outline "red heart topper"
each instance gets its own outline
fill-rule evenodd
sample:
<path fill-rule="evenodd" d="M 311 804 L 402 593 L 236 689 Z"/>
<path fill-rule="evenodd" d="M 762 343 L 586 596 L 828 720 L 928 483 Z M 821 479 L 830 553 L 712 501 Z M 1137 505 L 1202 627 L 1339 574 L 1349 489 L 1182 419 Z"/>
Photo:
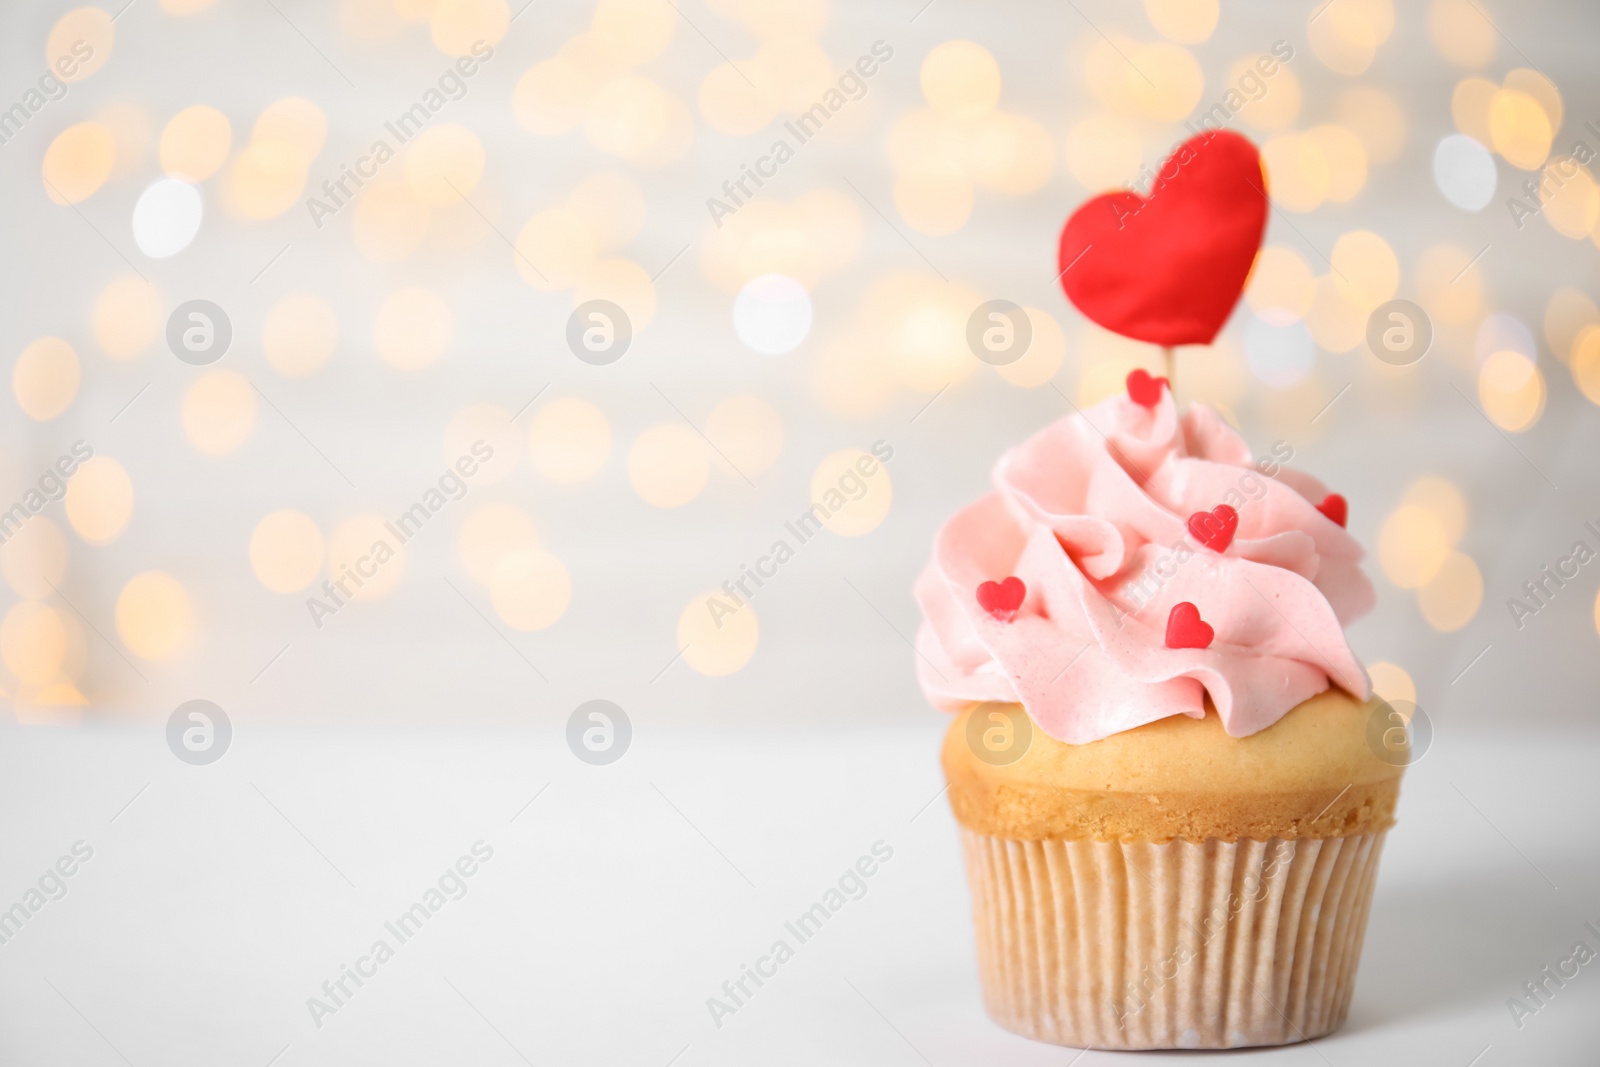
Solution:
<path fill-rule="evenodd" d="M 1026 587 L 1022 580 L 1014 576 L 1009 576 L 1001 582 L 986 581 L 977 586 L 976 599 L 981 608 L 1000 621 L 1009 623 L 1013 620 L 1025 597 Z"/>
<path fill-rule="evenodd" d="M 1342 527 L 1347 526 L 1348 510 L 1348 501 L 1339 493 L 1330 493 L 1325 498 L 1322 503 L 1317 505 L 1317 510 L 1330 520 Z"/>
<path fill-rule="evenodd" d="M 1237 133 L 1206 132 L 1179 145 L 1162 166 L 1148 198 L 1126 190 L 1103 194 L 1084 203 L 1067 221 L 1060 238 L 1058 266 L 1066 295 L 1085 316 L 1109 330 L 1139 340 L 1166 346 L 1212 343 L 1237 303 L 1264 235 L 1269 201 L 1259 155 L 1253 143 Z"/>

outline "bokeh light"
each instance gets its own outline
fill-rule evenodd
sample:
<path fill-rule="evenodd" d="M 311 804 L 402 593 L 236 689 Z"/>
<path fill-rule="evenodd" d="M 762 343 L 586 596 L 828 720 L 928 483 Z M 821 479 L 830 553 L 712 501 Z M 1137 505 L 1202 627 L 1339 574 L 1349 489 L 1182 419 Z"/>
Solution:
<path fill-rule="evenodd" d="M 1485 411 L 1498 427 L 1511 432 L 1523 432 L 1536 423 L 1543 411 L 1546 397 L 1545 380 L 1534 361 L 1517 351 L 1502 350 L 1492 353 L 1480 369 L 1478 379 L 1478 397 Z"/>
<path fill-rule="evenodd" d="M 574 484 L 588 480 L 602 469 L 610 453 L 611 431 L 605 414 L 593 404 L 577 398 L 568 397 L 553 400 L 535 411 L 529 422 L 528 445 L 532 465 L 543 477 L 558 484 Z"/>
<path fill-rule="evenodd" d="M 1215 29 L 1220 13 L 1219 0 L 1144 0 L 1145 12 L 1153 27 L 1166 38 L 1181 44 L 1197 44 L 1207 40 Z"/>
<path fill-rule="evenodd" d="M 380 357 L 392 368 L 403 373 L 414 373 L 427 367 L 440 358 L 449 347 L 454 328 L 454 317 L 448 305 L 437 293 L 419 286 L 407 286 L 395 292 L 379 307 L 373 326 L 374 346 Z"/>
<path fill-rule="evenodd" d="M 231 122 L 223 112 L 208 105 L 195 105 L 177 112 L 165 125 L 159 141 L 158 154 L 162 168 L 169 177 L 192 183 L 204 181 L 219 170 L 228 157 L 232 142 Z"/>
<path fill-rule="evenodd" d="M 1484 585 L 1480 570 L 1470 557 L 1460 551 L 1452 551 L 1446 558 L 1435 576 L 1418 591 L 1418 603 L 1425 620 L 1437 631 L 1447 633 L 1458 631 L 1469 623 L 1476 614 L 1482 602 Z"/>
<path fill-rule="evenodd" d="M 1467 211 L 1479 211 L 1490 203 L 1494 196 L 1497 184 L 1497 170 L 1490 152 L 1474 138 L 1460 133 L 1443 137 L 1435 148 L 1433 160 L 1433 176 L 1439 191 L 1453 205 Z"/>
<path fill-rule="evenodd" d="M 1364 312 L 1371 310 L 1394 296 L 1398 288 L 1400 272 L 1398 259 L 1386 241 L 1374 232 L 1358 229 L 1342 235 L 1334 244 L 1330 254 L 1331 264 L 1339 282 L 1353 302 Z"/>
<path fill-rule="evenodd" d="M 471 194 L 481 179 L 485 165 L 485 149 L 475 133 L 463 126 L 450 123 L 442 123 L 427 128 L 412 140 L 405 156 L 405 181 L 414 196 L 421 202 L 432 205 L 450 205 Z"/>
<path fill-rule="evenodd" d="M 107 545 L 121 535 L 131 518 L 134 505 L 134 490 L 126 469 L 115 459 L 105 456 L 95 456 L 81 464 L 68 481 L 64 499 L 64 507 L 69 523 L 81 539 L 92 545 Z"/>
<path fill-rule="evenodd" d="M 1261 319 L 1278 326 L 1287 326 L 1304 318 L 1310 309 L 1316 291 L 1316 279 L 1310 266 L 1299 252 L 1285 246 L 1269 245 L 1261 249 L 1252 268 L 1245 294 L 1246 303 Z"/>
<path fill-rule="evenodd" d="M 811 481 L 811 501 L 824 525 L 833 532 L 845 536 L 860 536 L 877 528 L 887 516 L 893 501 L 892 483 L 886 466 L 870 453 L 857 449 L 844 449 L 825 456 L 814 470 Z"/>
<path fill-rule="evenodd" d="M 13 369 L 12 382 L 14 395 L 23 412 L 35 420 L 48 421 L 64 412 L 76 396 L 80 380 L 80 368 L 76 351 L 69 343 L 58 337 L 43 337 L 29 344 L 18 357 Z"/>
<path fill-rule="evenodd" d="M 260 221 L 278 216 L 299 204 L 307 179 L 306 165 L 300 150 L 291 142 L 280 140 L 254 141 L 237 155 L 228 170 L 225 188 L 227 204 L 237 216 L 248 221 Z"/>
<path fill-rule="evenodd" d="M 619 247 L 633 240 L 642 230 L 646 217 L 646 206 L 642 192 L 633 180 L 616 171 L 599 171 L 583 179 L 573 190 L 566 203 L 567 210 L 581 219 L 602 249 Z"/>
<path fill-rule="evenodd" d="M 472 486 L 496 484 L 509 476 L 519 465 L 522 452 L 521 431 L 512 421 L 510 412 L 496 405 L 480 403 L 466 406 L 452 416 L 446 425 L 442 438 L 442 458 L 453 470 L 463 457 L 469 457 L 475 466 L 474 473 L 465 479 Z"/>
<path fill-rule="evenodd" d="M 1314 9 L 1308 20 L 1307 35 L 1313 51 L 1322 63 L 1336 73 L 1353 76 L 1365 73 L 1375 58 L 1377 49 L 1388 37 L 1394 26 L 1394 11 L 1390 0 L 1343 0 L 1337 3 L 1321 5 Z"/>
<path fill-rule="evenodd" d="M 1534 97 L 1523 91 L 1503 89 L 1493 95 L 1489 108 L 1488 121 L 1491 146 L 1510 164 L 1524 170 L 1539 169 L 1548 157 L 1553 139 L 1553 129 L 1550 118 Z"/>
<path fill-rule="evenodd" d="M 462 57 L 479 54 L 484 45 L 491 47 L 500 43 L 509 27 L 512 15 L 507 0 L 436 0 L 432 7 L 429 23 L 431 39 L 439 50 L 449 56 Z"/>
<path fill-rule="evenodd" d="M 1474 261 L 1473 253 L 1457 245 L 1433 245 L 1424 250 L 1418 265 L 1418 286 L 1423 304 L 1431 316 L 1440 323 L 1461 327 L 1475 321 L 1480 313 L 1483 299 L 1483 284 L 1481 271 Z"/>
<path fill-rule="evenodd" d="M 1253 316 L 1244 332 L 1244 350 L 1250 369 L 1263 384 L 1276 389 L 1286 388 L 1303 380 L 1311 371 L 1316 356 L 1312 337 L 1305 324 L 1297 320 L 1282 324 Z"/>
<path fill-rule="evenodd" d="M 1088 191 L 1097 193 L 1103 190 L 1128 186 L 1138 177 L 1142 162 L 1142 148 L 1136 128 L 1126 120 L 1108 115 L 1093 115 L 1075 124 L 1066 135 L 1064 158 L 1069 173 Z"/>
<path fill-rule="evenodd" d="M 1552 292 L 1546 304 L 1543 326 L 1544 337 L 1552 353 L 1563 362 L 1569 362 L 1579 336 L 1592 327 L 1600 326 L 1600 309 L 1589 295 L 1575 288 L 1561 287 Z"/>
<path fill-rule="evenodd" d="M 52 27 L 45 44 L 45 63 L 50 72 L 61 81 L 69 84 L 84 80 L 98 71 L 112 55 L 115 37 L 114 17 L 108 12 L 98 7 L 86 6 L 74 9 L 61 16 Z"/>
<path fill-rule="evenodd" d="M 274 142 L 286 146 L 298 156 L 302 167 L 309 166 L 323 148 L 327 133 L 327 121 L 320 107 L 310 100 L 299 97 L 287 97 L 268 105 L 257 118 L 252 131 L 252 142 Z"/>
<path fill-rule="evenodd" d="M 489 584 L 491 600 L 498 615 L 508 625 L 520 631 L 542 630 L 555 623 L 565 612 L 571 597 L 571 579 L 566 567 L 556 556 L 541 548 L 531 547 L 509 553 L 496 565 Z"/>
<path fill-rule="evenodd" d="M 722 589 L 713 589 L 691 599 L 680 614 L 676 630 L 677 643 L 685 663 L 700 674 L 712 677 L 726 676 L 744 667 L 755 653 L 759 640 L 759 625 L 755 609 L 748 601 L 736 606 Z M 707 605 L 714 601 L 721 605 L 715 609 Z"/>
<path fill-rule="evenodd" d="M 359 252 L 372 262 L 389 263 L 404 260 L 420 248 L 427 233 L 430 219 L 429 207 L 415 195 L 411 186 L 399 181 L 372 182 L 355 203 L 352 225 L 352 236 Z"/>
<path fill-rule="evenodd" d="M 54 139 L 46 150 L 41 167 L 42 179 L 50 199 L 57 204 L 77 204 L 92 196 L 104 183 L 111 174 L 115 158 L 115 140 L 110 130 L 98 122 L 86 121 L 69 126 Z"/>
<path fill-rule="evenodd" d="M 324 366 L 337 347 L 339 333 L 337 316 L 331 305 L 321 297 L 305 291 L 285 295 L 272 305 L 263 321 L 262 346 L 268 363 L 279 373 L 288 378 L 302 378 L 314 374 Z"/>
<path fill-rule="evenodd" d="M 1373 689 L 1376 695 L 1392 704 L 1397 703 L 1415 704 L 1417 693 L 1415 684 L 1409 673 L 1398 665 L 1385 661 L 1378 661 L 1368 665 L 1367 670 Z"/>
<path fill-rule="evenodd" d="M 268 591 L 286 595 L 300 592 L 312 584 L 320 574 L 325 555 L 325 547 L 322 534 L 314 519 L 300 511 L 286 509 L 273 512 L 262 518 L 253 531 L 249 545 L 249 559 L 254 576 Z"/>
<path fill-rule="evenodd" d="M 471 511 L 461 523 L 457 542 L 459 555 L 464 568 L 473 580 L 486 587 L 491 585 L 497 567 L 508 555 L 538 546 L 538 534 L 534 521 L 524 510 L 509 504 L 495 503 L 481 506 Z"/>
<path fill-rule="evenodd" d="M 635 441 L 628 454 L 628 474 L 630 483 L 638 495 L 649 504 L 663 509 L 679 507 L 692 501 L 706 485 L 710 467 L 709 450 L 705 442 L 694 430 L 677 423 L 660 423 L 647 428 Z"/>
<path fill-rule="evenodd" d="M 55 679 L 65 660 L 67 640 L 65 627 L 61 618 L 52 607 L 36 602 L 24 601 L 13 606 L 0 624 L 0 657 L 14 676 L 25 685 L 42 685 Z"/>
<path fill-rule="evenodd" d="M 64 579 L 68 560 L 66 541 L 61 529 L 47 515 L 35 515 L 30 520 L 15 528 L 0 546 L 0 571 L 6 582 L 19 597 L 34 600 L 43 599 L 51 595 Z"/>
<path fill-rule="evenodd" d="M 1498 36 L 1494 26 L 1474 0 L 1431 0 L 1428 13 L 1429 35 L 1434 45 L 1447 60 L 1457 66 L 1469 69 L 1482 68 L 1493 59 Z"/>
<path fill-rule="evenodd" d="M 784 438 L 783 422 L 777 410 L 764 400 L 753 396 L 732 396 L 718 403 L 707 417 L 704 428 L 707 437 L 715 448 L 714 461 L 725 470 L 730 462 L 736 473 L 753 478 L 765 472 L 776 460 L 781 452 Z"/>
<path fill-rule="evenodd" d="M 953 40 L 935 46 L 924 59 L 918 76 L 923 95 L 933 109 L 948 118 L 966 120 L 982 118 L 992 112 L 998 103 L 1001 90 L 1000 69 L 992 54 L 984 47 L 971 41 Z"/>
<path fill-rule="evenodd" d="M 1416 504 L 1403 504 L 1386 518 L 1379 532 L 1378 556 L 1382 569 L 1391 582 L 1402 588 L 1417 589 L 1427 584 L 1440 572 L 1453 546 L 1444 523 L 1431 510 Z"/>
<path fill-rule="evenodd" d="M 152 661 L 167 660 L 184 652 L 193 639 L 193 614 L 190 599 L 183 585 L 167 572 L 153 570 L 138 574 L 127 582 L 117 600 L 115 610 L 116 629 L 124 645 L 139 658 Z"/>
<path fill-rule="evenodd" d="M 813 317 L 812 301 L 804 286 L 795 279 L 780 274 L 770 274 L 751 279 L 734 300 L 732 315 L 735 333 L 746 346 L 759 353 L 770 355 L 785 354 L 799 347 L 810 333 Z"/>
<path fill-rule="evenodd" d="M 581 271 L 576 281 L 573 299 L 574 307 L 580 306 L 592 300 L 603 299 L 619 305 L 627 315 L 634 335 L 644 330 L 654 318 L 657 304 L 655 287 L 645 269 L 632 260 L 621 257 L 608 257 L 594 260 Z"/>
<path fill-rule="evenodd" d="M 1272 138 L 1261 146 L 1262 164 L 1268 184 L 1268 191 L 1275 205 L 1283 209 L 1299 213 L 1311 212 L 1328 197 L 1331 181 L 1328 162 L 1319 143 L 1305 134 L 1287 133 Z"/>
<path fill-rule="evenodd" d="M 523 279 L 536 288 L 550 290 L 569 288 L 574 284 L 580 272 L 595 259 L 599 251 L 599 241 L 594 231 L 581 216 L 565 208 L 556 208 L 537 213 L 522 229 L 516 241 L 514 259 Z"/>
<path fill-rule="evenodd" d="M 1328 173 L 1327 199 L 1334 202 L 1349 202 L 1365 187 L 1367 177 L 1367 159 L 1364 145 L 1357 135 L 1345 127 L 1333 124 L 1323 124 L 1312 128 L 1305 135 L 1316 143 L 1323 157 Z"/>
<path fill-rule="evenodd" d="M 173 178 L 157 180 L 142 193 L 134 208 L 131 225 L 136 244 L 145 255 L 157 259 L 170 257 L 187 248 L 198 232 L 203 218 L 203 207 L 200 191 L 188 182 Z"/>
<path fill-rule="evenodd" d="M 407 566 L 407 550 L 389 530 L 385 519 L 376 515 L 360 514 L 347 518 L 336 525 L 327 540 L 327 579 L 343 591 L 340 598 L 358 601 L 378 600 L 392 593 L 402 581 Z"/>
<path fill-rule="evenodd" d="M 90 315 L 91 330 L 96 342 L 107 357 L 119 361 L 135 359 L 146 352 L 161 333 L 164 323 L 164 311 L 160 292 L 152 283 L 136 275 L 126 275 L 110 281 L 97 297 Z"/>
<path fill-rule="evenodd" d="M 1395 97 L 1381 88 L 1365 85 L 1355 85 L 1343 90 L 1337 98 L 1335 108 L 1336 121 L 1353 132 L 1361 141 L 1371 164 L 1381 165 L 1393 162 L 1399 155 L 1405 145 L 1407 130 L 1404 112 Z"/>
<path fill-rule="evenodd" d="M 1066 354 L 1066 338 L 1061 326 L 1052 315 L 1036 307 L 1023 307 L 1022 312 L 1028 317 L 1032 335 L 1027 349 L 1019 360 L 994 368 L 997 375 L 1012 385 L 1022 388 L 1032 388 L 1043 385 L 1052 379 L 1063 365 Z"/>
<path fill-rule="evenodd" d="M 255 390 L 244 376 L 231 370 L 209 369 L 194 379 L 185 394 L 180 417 L 186 437 L 197 450 L 206 455 L 219 456 L 232 452 L 246 440 L 254 427 L 257 407 Z"/>

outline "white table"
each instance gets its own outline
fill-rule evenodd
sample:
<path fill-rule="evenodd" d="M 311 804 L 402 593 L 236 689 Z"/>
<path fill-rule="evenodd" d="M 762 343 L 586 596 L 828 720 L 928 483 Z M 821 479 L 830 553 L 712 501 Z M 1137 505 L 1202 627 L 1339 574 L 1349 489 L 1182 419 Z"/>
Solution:
<path fill-rule="evenodd" d="M 0 951 L 0 1063 L 85 1065 L 608 1064 L 985 1064 L 1153 1063 L 1190 1054 L 1078 1053 L 1017 1038 L 991 1024 L 980 1007 L 964 872 L 935 757 L 941 719 L 929 714 L 898 728 L 730 734 L 637 723 L 632 749 L 613 766 L 586 766 L 566 749 L 555 717 L 521 730 L 365 730 L 237 724 L 231 751 L 210 767 L 181 764 L 155 728 L 7 728 L 0 741 L 0 908 L 9 907 L 80 839 L 94 852 Z M 1579 1065 L 1600 1062 L 1600 963 L 1585 968 L 1518 1031 L 1505 1001 L 1583 937 L 1582 921 L 1600 919 L 1595 742 L 1557 737 L 1458 737 L 1446 728 L 1408 778 L 1384 861 L 1350 1022 L 1315 1045 L 1237 1053 L 1257 1064 Z M 718 1029 L 705 1005 L 878 840 L 894 852 L 851 901 Z M 404 944 L 385 929 L 481 839 L 494 853 Z M 316 1027 L 306 1003 L 381 937 L 396 950 L 328 1016 Z"/>

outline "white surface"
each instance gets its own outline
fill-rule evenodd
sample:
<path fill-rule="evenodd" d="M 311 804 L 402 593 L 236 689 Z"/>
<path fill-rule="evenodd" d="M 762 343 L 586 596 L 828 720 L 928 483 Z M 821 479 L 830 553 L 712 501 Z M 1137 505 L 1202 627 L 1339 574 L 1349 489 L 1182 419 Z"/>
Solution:
<path fill-rule="evenodd" d="M 935 756 L 942 717 L 929 714 L 908 727 L 730 735 L 684 731 L 639 711 L 631 751 L 611 767 L 584 766 L 563 746 L 563 716 L 553 712 L 518 731 L 371 731 L 241 728 L 223 760 L 201 769 L 178 762 L 155 729 L 10 729 L 0 739 L 0 805 L 13 814 L 0 830 L 0 906 L 7 906 L 79 838 L 96 850 L 55 900 L 0 950 L 0 1064 L 280 1064 L 709 1064 L 1034 1065 L 1161 1062 L 1190 1055 L 1237 1056 L 1265 1064 L 1593 1065 L 1600 1054 L 1600 963 L 1586 968 L 1518 1032 L 1504 1003 L 1543 966 L 1564 957 L 1600 912 L 1595 742 L 1561 737 L 1464 740 L 1448 729 L 1406 779 L 1399 824 L 1387 843 L 1351 1017 L 1341 1032 L 1312 1046 L 1226 1054 L 1077 1053 L 1016 1038 L 991 1024 L 980 1009 L 964 874 Z M 704 1002 L 880 839 L 894 857 L 738 1014 L 716 1029 Z M 480 838 L 494 857 L 319 1030 L 305 1003 Z"/>

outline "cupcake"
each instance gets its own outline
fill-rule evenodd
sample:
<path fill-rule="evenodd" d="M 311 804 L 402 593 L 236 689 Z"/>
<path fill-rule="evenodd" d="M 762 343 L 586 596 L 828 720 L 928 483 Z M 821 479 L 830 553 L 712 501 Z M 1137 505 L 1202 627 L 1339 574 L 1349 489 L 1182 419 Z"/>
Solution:
<path fill-rule="evenodd" d="M 1285 465 L 1293 451 L 1281 443 L 1259 461 L 1214 411 L 1197 404 L 1180 413 L 1164 380 L 1135 371 L 1126 394 L 1054 423 L 1003 455 L 992 474 L 996 489 L 944 524 L 914 591 L 924 616 L 917 642 L 919 682 L 934 705 L 955 714 L 941 753 L 973 898 L 978 960 L 986 1008 L 1001 1026 L 1041 1041 L 1106 1049 L 1218 1048 L 1283 1044 L 1327 1035 L 1346 1019 L 1384 835 L 1393 822 L 1402 766 L 1368 743 L 1370 721 L 1384 713 L 1342 630 L 1375 603 L 1358 545 L 1345 530 L 1346 501 L 1318 481 Z"/>

